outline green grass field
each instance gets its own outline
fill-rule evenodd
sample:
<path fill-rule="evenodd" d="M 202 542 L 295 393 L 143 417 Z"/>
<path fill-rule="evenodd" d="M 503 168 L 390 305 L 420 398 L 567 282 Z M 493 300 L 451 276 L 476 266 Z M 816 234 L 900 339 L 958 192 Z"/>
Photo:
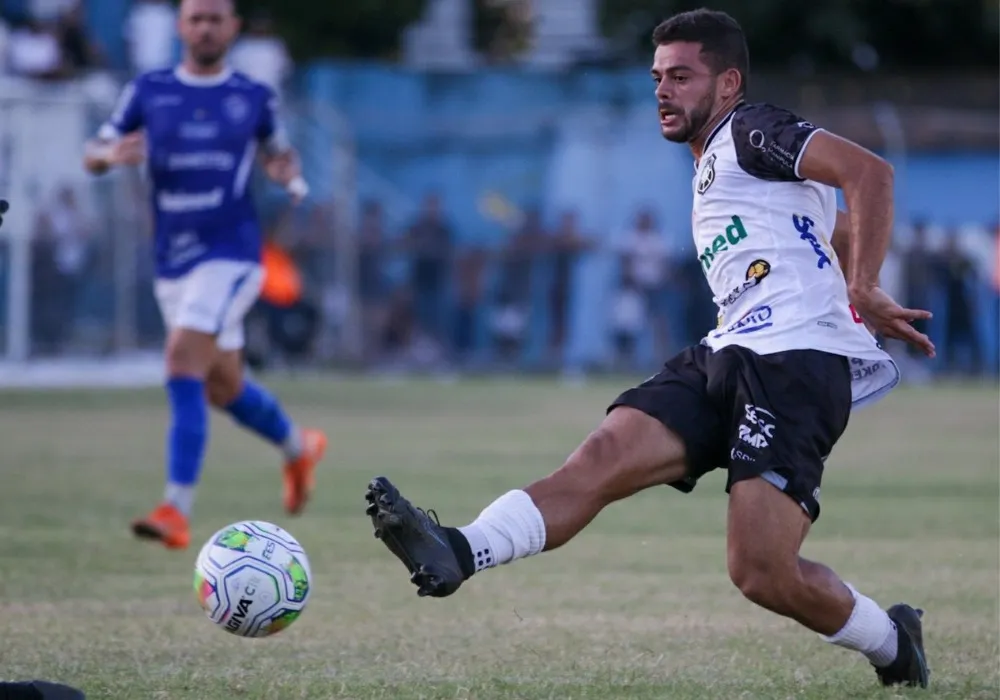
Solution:
<path fill-rule="evenodd" d="M 864 659 L 745 602 L 727 579 L 724 551 L 723 475 L 715 473 L 687 497 L 667 488 L 654 489 L 606 511 L 582 536 L 560 551 L 482 574 L 449 600 L 419 600 L 402 567 L 372 536 L 362 497 L 369 477 L 386 472 L 418 504 L 436 509 L 445 523 L 464 524 L 496 496 L 554 469 L 597 422 L 624 382 L 569 387 L 549 382 L 394 383 L 331 379 L 275 385 L 300 420 L 329 429 L 333 445 L 314 500 L 304 516 L 291 520 L 281 511 L 278 460 L 275 452 L 217 416 L 195 514 L 195 546 L 182 554 L 130 539 L 127 523 L 153 505 L 161 494 L 164 405 L 160 392 L 0 394 L 0 444 L 3 466 L 0 515 L 0 677 L 62 679 L 86 690 L 88 698 L 226 700 L 485 698 L 748 700 L 917 697 L 967 699 L 998 697 L 1000 546 L 998 502 L 998 396 L 995 386 L 901 389 L 877 406 L 857 414 L 827 466 L 822 512 L 804 548 L 885 606 L 901 599 L 926 608 L 925 630 L 932 673 L 930 691 L 882 690 Z M 264 518 L 286 527 L 301 540 L 310 557 L 314 576 L 311 604 L 297 624 L 275 638 L 244 641 L 215 628 L 202 614 L 191 590 L 192 564 L 201 541 L 228 522 Z"/>

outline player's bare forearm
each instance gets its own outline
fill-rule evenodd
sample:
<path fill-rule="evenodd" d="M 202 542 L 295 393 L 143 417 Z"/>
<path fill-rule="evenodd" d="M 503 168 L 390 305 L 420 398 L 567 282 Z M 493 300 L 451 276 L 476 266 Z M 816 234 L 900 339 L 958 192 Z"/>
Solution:
<path fill-rule="evenodd" d="M 296 151 L 291 149 L 278 152 L 265 153 L 262 160 L 265 171 L 269 179 L 285 188 L 295 203 L 300 202 L 309 192 L 308 186 L 302 176 L 300 162 Z"/>
<path fill-rule="evenodd" d="M 831 244 L 837 257 L 838 261 L 846 279 L 849 279 L 850 231 L 850 227 L 849 214 L 843 210 L 838 210 L 833 233 L 831 237 Z"/>
<path fill-rule="evenodd" d="M 840 188 L 843 192 L 848 212 L 848 235 L 842 244 L 847 250 L 842 260 L 849 289 L 869 289 L 878 285 L 879 272 L 890 245 L 893 226 L 893 168 L 885 160 L 854 143 L 826 132 L 820 132 L 812 139 L 800 162 L 800 175 L 805 178 Z"/>

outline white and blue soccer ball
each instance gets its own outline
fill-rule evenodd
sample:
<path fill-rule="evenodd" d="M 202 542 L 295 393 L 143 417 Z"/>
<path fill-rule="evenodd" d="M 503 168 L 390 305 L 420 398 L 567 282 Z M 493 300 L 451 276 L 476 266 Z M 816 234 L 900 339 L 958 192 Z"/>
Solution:
<path fill-rule="evenodd" d="M 194 588 L 198 601 L 209 618 L 227 632 L 244 637 L 263 637 L 275 634 L 291 625 L 302 613 L 309 599 L 311 584 L 311 571 L 305 551 L 292 535 L 278 526 L 262 521 L 240 521 L 219 530 L 203 546 L 195 563 Z"/>

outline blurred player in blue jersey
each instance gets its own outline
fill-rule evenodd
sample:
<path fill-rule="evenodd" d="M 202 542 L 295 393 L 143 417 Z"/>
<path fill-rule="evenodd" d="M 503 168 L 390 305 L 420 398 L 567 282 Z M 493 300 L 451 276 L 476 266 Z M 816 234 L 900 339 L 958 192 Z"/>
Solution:
<path fill-rule="evenodd" d="M 315 468 L 325 452 L 327 440 L 322 431 L 297 428 L 271 393 L 244 378 L 241 353 L 244 345 L 243 320 L 258 296 L 264 274 L 260 262 L 262 234 L 248 185 L 258 150 L 268 177 L 286 188 L 296 203 L 308 192 L 297 157 L 277 116 L 277 99 L 270 88 L 226 67 L 227 51 L 240 30 L 232 0 L 182 0 L 178 25 L 185 49 L 181 66 L 140 75 L 125 88 L 113 115 L 87 147 L 84 166 L 95 175 L 114 166 L 148 164 L 155 217 L 156 295 L 168 332 L 166 348 L 167 391 L 172 418 L 166 446 L 167 484 L 163 503 L 131 526 L 136 536 L 158 540 L 170 549 L 189 546 L 189 518 L 207 441 L 209 404 L 228 413 L 236 422 L 278 447 L 284 457 L 284 506 L 290 514 L 301 512 L 313 486 Z"/>

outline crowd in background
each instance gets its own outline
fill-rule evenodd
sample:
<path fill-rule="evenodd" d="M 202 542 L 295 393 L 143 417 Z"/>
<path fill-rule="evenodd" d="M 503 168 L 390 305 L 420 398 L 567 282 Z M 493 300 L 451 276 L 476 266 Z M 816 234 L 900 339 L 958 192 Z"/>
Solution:
<path fill-rule="evenodd" d="M 546 221 L 538 209 L 529 208 L 499 248 L 479 249 L 461 245 L 440 195 L 426 194 L 417 216 L 400 230 L 390 230 L 381 203 L 370 201 L 361 204 L 355 289 L 360 306 L 364 354 L 367 364 L 383 368 L 535 367 L 557 369 L 564 363 L 570 321 L 576 308 L 576 277 L 583 261 L 598 255 L 614 268 L 599 322 L 608 328 L 608 367 L 642 371 L 639 347 L 649 340 L 654 358 L 663 358 L 703 336 L 715 321 L 711 296 L 695 256 L 679 253 L 652 210 L 641 210 L 620 232 L 591 231 L 574 211 L 563 211 Z M 252 319 L 251 358 L 256 362 L 309 362 L 322 325 L 343 314 L 335 254 L 337 234 L 330 203 L 322 203 L 307 210 L 267 217 L 269 286 Z M 995 314 L 1000 293 L 997 268 L 997 225 L 982 235 L 992 237 L 992 252 L 987 262 L 957 245 L 958 236 L 946 231 L 941 246 L 928 240 L 928 222 L 913 222 L 912 234 L 890 251 L 882 282 L 903 304 L 946 309 L 947 324 L 937 341 L 943 356 L 933 369 L 948 372 L 997 371 L 976 319 L 986 312 Z M 47 195 L 49 202 L 33 225 L 32 341 L 34 354 L 59 354 L 87 347 L 88 329 L 83 305 L 107 303 L 95 281 L 112 278 L 111 257 L 99 226 L 84 215 L 75 186 L 61 183 Z M 102 51 L 83 31 L 81 0 L 25 0 L 18 11 L 0 11 L 0 74 L 49 83 L 104 69 Z M 127 39 L 132 73 L 171 66 L 177 61 L 176 8 L 167 0 L 135 0 L 122 30 Z M 251 16 L 231 58 L 234 66 L 281 91 L 294 68 L 287 49 L 266 15 Z M 154 346 L 163 338 L 151 292 L 152 270 L 147 242 L 136 252 L 138 344 Z"/>

